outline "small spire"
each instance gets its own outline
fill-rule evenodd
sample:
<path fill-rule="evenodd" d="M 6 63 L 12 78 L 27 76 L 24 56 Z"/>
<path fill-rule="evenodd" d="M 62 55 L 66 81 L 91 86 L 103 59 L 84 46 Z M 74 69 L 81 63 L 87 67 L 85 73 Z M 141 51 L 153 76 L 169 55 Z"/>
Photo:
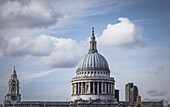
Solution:
<path fill-rule="evenodd" d="M 92 27 L 92 37 L 94 37 L 94 27 Z"/>
<path fill-rule="evenodd" d="M 15 66 L 13 66 L 13 73 L 16 74 Z"/>
<path fill-rule="evenodd" d="M 94 27 L 92 27 L 92 35 L 90 43 L 90 46 L 89 53 L 93 53 L 98 52 L 97 49 L 95 38 L 94 33 Z"/>

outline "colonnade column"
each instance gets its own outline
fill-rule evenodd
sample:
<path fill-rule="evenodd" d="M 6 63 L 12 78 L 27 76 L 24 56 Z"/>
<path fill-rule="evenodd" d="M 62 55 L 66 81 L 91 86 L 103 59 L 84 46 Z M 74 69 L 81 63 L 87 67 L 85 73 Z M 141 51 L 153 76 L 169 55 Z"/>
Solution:
<path fill-rule="evenodd" d="M 84 94 L 88 93 L 87 92 L 87 83 L 85 81 L 85 90 Z"/>
<path fill-rule="evenodd" d="M 79 82 L 77 83 L 72 83 L 72 95 L 79 94 L 90 94 L 88 93 L 93 94 L 100 94 L 98 93 L 102 94 L 110 94 L 114 95 L 115 94 L 114 83 L 104 82 L 97 82 L 97 84 L 96 86 L 96 82 Z M 88 88 L 87 86 L 88 84 Z M 97 87 L 97 91 L 96 89 Z M 101 93 L 100 92 L 101 90 Z"/>
<path fill-rule="evenodd" d="M 95 94 L 95 82 L 93 82 L 93 94 Z"/>
<path fill-rule="evenodd" d="M 105 92 L 107 95 L 107 83 L 105 83 Z"/>
<path fill-rule="evenodd" d="M 78 93 L 76 94 L 80 94 L 80 83 L 78 83 Z"/>
<path fill-rule="evenodd" d="M 81 94 L 83 94 L 83 82 L 81 82 Z"/>
<path fill-rule="evenodd" d="M 111 82 L 110 86 L 111 84 L 111 94 L 113 94 L 113 87 Z"/>
<path fill-rule="evenodd" d="M 112 85 L 113 95 L 115 95 L 115 93 L 114 82 Z"/>
<path fill-rule="evenodd" d="M 108 94 L 110 94 L 110 83 L 108 83 Z"/>
<path fill-rule="evenodd" d="M 97 82 L 97 94 L 99 94 L 99 82 Z"/>
<path fill-rule="evenodd" d="M 72 82 L 72 96 L 74 93 L 74 84 Z"/>
<path fill-rule="evenodd" d="M 89 84 L 89 92 L 91 95 L 91 82 L 87 83 Z"/>

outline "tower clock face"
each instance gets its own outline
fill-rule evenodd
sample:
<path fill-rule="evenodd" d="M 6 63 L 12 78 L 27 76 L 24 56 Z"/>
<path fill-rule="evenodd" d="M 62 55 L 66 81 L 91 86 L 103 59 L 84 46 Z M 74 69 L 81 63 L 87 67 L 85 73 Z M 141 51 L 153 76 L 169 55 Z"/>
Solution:
<path fill-rule="evenodd" d="M 16 96 L 14 94 L 12 97 L 11 95 L 11 100 L 14 100 L 12 101 L 16 100 Z"/>

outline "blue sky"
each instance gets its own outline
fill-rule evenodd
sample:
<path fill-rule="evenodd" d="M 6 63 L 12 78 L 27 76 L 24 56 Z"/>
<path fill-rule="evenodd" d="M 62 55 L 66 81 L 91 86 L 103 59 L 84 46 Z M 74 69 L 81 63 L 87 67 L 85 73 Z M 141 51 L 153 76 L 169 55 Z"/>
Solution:
<path fill-rule="evenodd" d="M 10 1 L 2 0 L 0 2 L 0 83 L 0 101 L 2 103 L 7 92 L 9 79 L 15 64 L 20 82 L 22 100 L 71 100 L 71 79 L 75 76 L 78 62 L 88 51 L 89 45 L 88 40 L 91 35 L 91 28 L 95 26 L 95 34 L 97 38 L 97 43 L 99 51 L 107 60 L 111 71 L 111 76 L 115 77 L 116 84 L 116 88 L 120 90 L 120 99 L 124 100 L 125 83 L 132 82 L 139 88 L 139 93 L 142 97 L 143 100 L 163 100 L 170 103 L 170 88 L 169 84 L 170 66 L 170 27 L 169 23 L 170 15 L 170 2 L 167 0 L 162 1 L 154 0 L 142 0 L 136 1 L 128 0 L 124 1 L 112 0 L 95 0 L 91 1 L 85 0 L 76 1 L 72 0 L 61 0 L 57 1 L 53 0 L 48 1 L 28 0 L 14 0 Z"/>

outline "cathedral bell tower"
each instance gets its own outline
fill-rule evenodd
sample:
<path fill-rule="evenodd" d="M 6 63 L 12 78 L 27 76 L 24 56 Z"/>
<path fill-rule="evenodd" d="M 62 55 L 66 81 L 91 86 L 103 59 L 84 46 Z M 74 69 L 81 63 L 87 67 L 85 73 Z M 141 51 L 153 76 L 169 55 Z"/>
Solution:
<path fill-rule="evenodd" d="M 21 99 L 21 94 L 19 92 L 19 87 L 20 89 L 19 84 L 19 80 L 17 78 L 16 70 L 15 69 L 15 65 L 13 71 L 13 72 L 10 79 L 8 85 L 9 83 L 9 88 L 8 93 L 5 97 L 5 101 L 3 102 L 6 104 L 10 104 L 8 105 L 12 104 L 11 105 L 19 104 Z"/>

